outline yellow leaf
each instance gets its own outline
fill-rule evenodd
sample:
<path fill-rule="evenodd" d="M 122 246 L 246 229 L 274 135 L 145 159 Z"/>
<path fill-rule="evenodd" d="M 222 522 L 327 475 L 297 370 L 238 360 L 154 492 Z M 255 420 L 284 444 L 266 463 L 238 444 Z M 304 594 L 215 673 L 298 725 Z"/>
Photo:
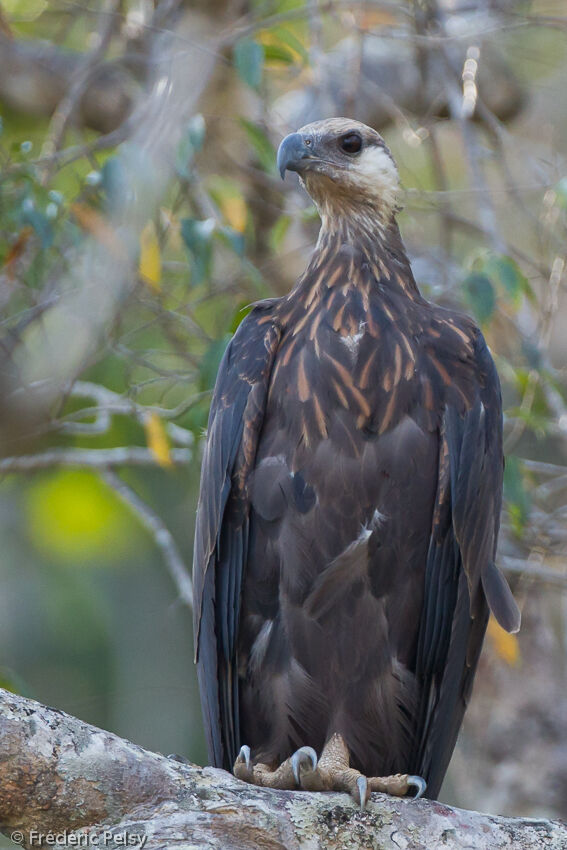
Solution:
<path fill-rule="evenodd" d="M 161 290 L 161 255 L 159 243 L 153 222 L 149 221 L 143 229 L 140 235 L 140 249 L 139 272 L 140 277 L 153 289 L 157 291 Z"/>
<path fill-rule="evenodd" d="M 244 199 L 238 195 L 234 195 L 223 198 L 222 203 L 222 211 L 229 225 L 235 230 L 240 233 L 245 232 L 247 217 L 247 208 Z"/>
<path fill-rule="evenodd" d="M 147 445 L 157 461 L 163 467 L 171 467 L 173 464 L 170 453 L 169 441 L 162 421 L 156 413 L 152 412 L 147 417 L 145 421 L 145 428 Z"/>
<path fill-rule="evenodd" d="M 245 233 L 247 222 L 247 206 L 239 185 L 235 180 L 214 176 L 208 182 L 208 186 L 211 196 L 220 209 L 226 224 L 239 233 Z"/>
<path fill-rule="evenodd" d="M 516 635 L 506 632 L 491 615 L 488 625 L 487 634 L 492 644 L 497 655 L 510 666 L 515 666 L 519 663 L 520 657 L 519 644 Z"/>

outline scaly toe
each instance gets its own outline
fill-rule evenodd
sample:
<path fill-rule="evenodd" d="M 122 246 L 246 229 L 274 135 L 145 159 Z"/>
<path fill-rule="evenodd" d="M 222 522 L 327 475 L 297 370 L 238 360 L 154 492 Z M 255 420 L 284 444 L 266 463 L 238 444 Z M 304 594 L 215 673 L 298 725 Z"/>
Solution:
<path fill-rule="evenodd" d="M 300 775 L 302 766 L 305 765 L 310 764 L 310 770 L 315 771 L 317 767 L 317 755 L 315 751 L 312 747 L 305 746 L 298 749 L 291 758 L 291 763 L 295 780 L 298 786 L 300 785 Z"/>
<path fill-rule="evenodd" d="M 409 775 L 407 779 L 407 783 L 409 787 L 416 788 L 416 792 L 413 799 L 417 799 L 423 796 L 426 790 L 427 785 L 425 781 L 422 777 L 414 775 Z"/>

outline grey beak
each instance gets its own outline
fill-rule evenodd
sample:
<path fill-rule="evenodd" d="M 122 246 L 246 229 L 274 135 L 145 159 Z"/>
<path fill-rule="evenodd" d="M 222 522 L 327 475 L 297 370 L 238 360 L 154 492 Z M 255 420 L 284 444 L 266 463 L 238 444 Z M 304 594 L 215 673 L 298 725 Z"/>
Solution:
<path fill-rule="evenodd" d="M 313 158 L 312 152 L 305 143 L 304 137 L 298 133 L 293 133 L 284 138 L 279 147 L 277 155 L 277 167 L 283 180 L 286 170 L 295 171 L 300 171 L 302 161 Z"/>

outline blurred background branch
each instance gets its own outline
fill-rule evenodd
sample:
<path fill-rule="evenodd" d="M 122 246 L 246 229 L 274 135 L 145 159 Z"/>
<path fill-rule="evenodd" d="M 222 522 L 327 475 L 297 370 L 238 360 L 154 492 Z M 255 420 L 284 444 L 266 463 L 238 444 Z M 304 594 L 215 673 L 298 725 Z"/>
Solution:
<path fill-rule="evenodd" d="M 380 129 L 396 157 L 406 191 L 401 226 L 424 296 L 475 315 L 494 353 L 503 385 L 507 463 L 499 558 L 523 607 L 524 627 L 518 639 L 491 625 L 474 696 L 442 796 L 451 803 L 511 815 L 567 815 L 567 328 L 565 292 L 565 247 L 567 236 L 567 16 L 555 0 L 431 0 L 421 3 L 387 0 L 98 0 L 87 4 L 58 0 L 0 0 L 0 522 L 3 550 L 0 608 L 0 684 L 54 704 L 153 749 L 205 759 L 191 658 L 190 565 L 201 447 L 216 370 L 228 341 L 253 301 L 287 292 L 302 271 L 318 231 L 317 217 L 295 182 L 281 183 L 275 169 L 275 147 L 282 135 L 313 119 L 348 114 Z"/>

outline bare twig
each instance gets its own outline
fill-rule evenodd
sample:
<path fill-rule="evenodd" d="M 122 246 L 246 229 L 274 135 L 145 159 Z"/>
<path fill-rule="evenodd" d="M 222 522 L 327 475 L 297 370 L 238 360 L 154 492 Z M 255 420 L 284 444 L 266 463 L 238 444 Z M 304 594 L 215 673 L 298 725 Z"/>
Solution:
<path fill-rule="evenodd" d="M 507 573 L 531 578 L 567 591 L 567 568 L 562 571 L 549 568 L 529 560 L 526 560 L 505 556 L 498 560 L 500 565 Z"/>
<path fill-rule="evenodd" d="M 36 161 L 37 167 L 44 167 L 51 165 L 64 166 L 84 157 L 89 157 L 96 152 L 113 148 L 125 141 L 133 130 L 132 124 L 127 118 L 118 128 L 100 136 L 88 143 L 70 146 L 61 150 L 55 150 L 50 153 L 44 151 Z"/>
<path fill-rule="evenodd" d="M 567 466 L 537 460 L 527 459 L 523 459 L 522 462 L 525 468 L 535 473 L 548 476 L 562 476 L 566 474 L 567 470 Z"/>
<path fill-rule="evenodd" d="M 70 396 L 77 397 L 91 398 L 96 402 L 95 406 L 76 411 L 63 419 L 58 426 L 58 430 L 68 433 L 93 435 L 108 432 L 111 414 L 133 416 L 140 424 L 146 425 L 149 414 L 155 414 L 166 421 L 165 427 L 171 438 L 180 445 L 191 446 L 194 441 L 193 433 L 171 421 L 182 415 L 194 405 L 209 394 L 208 392 L 199 393 L 173 408 L 167 408 L 155 405 L 141 405 L 131 398 L 121 395 L 95 382 L 76 381 L 70 391 Z M 87 418 L 94 415 L 94 421 L 87 423 L 75 420 Z"/>
<path fill-rule="evenodd" d="M 43 146 L 42 157 L 50 160 L 60 147 L 69 121 L 77 108 L 86 86 L 92 73 L 100 59 L 104 56 L 109 46 L 116 24 L 114 16 L 120 5 L 120 0 L 107 0 L 101 13 L 97 44 L 90 52 L 86 54 L 76 75 L 63 99 L 59 104 L 51 120 L 48 134 Z M 53 160 L 44 169 L 43 182 L 47 182 L 52 171 Z"/>
<path fill-rule="evenodd" d="M 150 467 L 159 465 L 155 455 L 149 448 L 130 446 L 104 449 L 57 448 L 31 455 L 24 455 L 5 458 L 0 459 L 0 474 L 32 472 L 55 467 L 101 469 L 120 466 L 143 466 Z M 169 456 L 171 461 L 174 465 L 186 465 L 191 461 L 192 453 L 190 449 L 184 448 L 170 450 Z"/>
<path fill-rule="evenodd" d="M 183 559 L 172 535 L 158 515 L 113 471 L 107 469 L 101 472 L 101 477 L 119 495 L 121 499 L 135 514 L 152 536 L 156 544 L 162 552 L 164 559 L 178 592 L 180 600 L 191 608 L 193 604 L 193 592 L 190 571 Z"/>

